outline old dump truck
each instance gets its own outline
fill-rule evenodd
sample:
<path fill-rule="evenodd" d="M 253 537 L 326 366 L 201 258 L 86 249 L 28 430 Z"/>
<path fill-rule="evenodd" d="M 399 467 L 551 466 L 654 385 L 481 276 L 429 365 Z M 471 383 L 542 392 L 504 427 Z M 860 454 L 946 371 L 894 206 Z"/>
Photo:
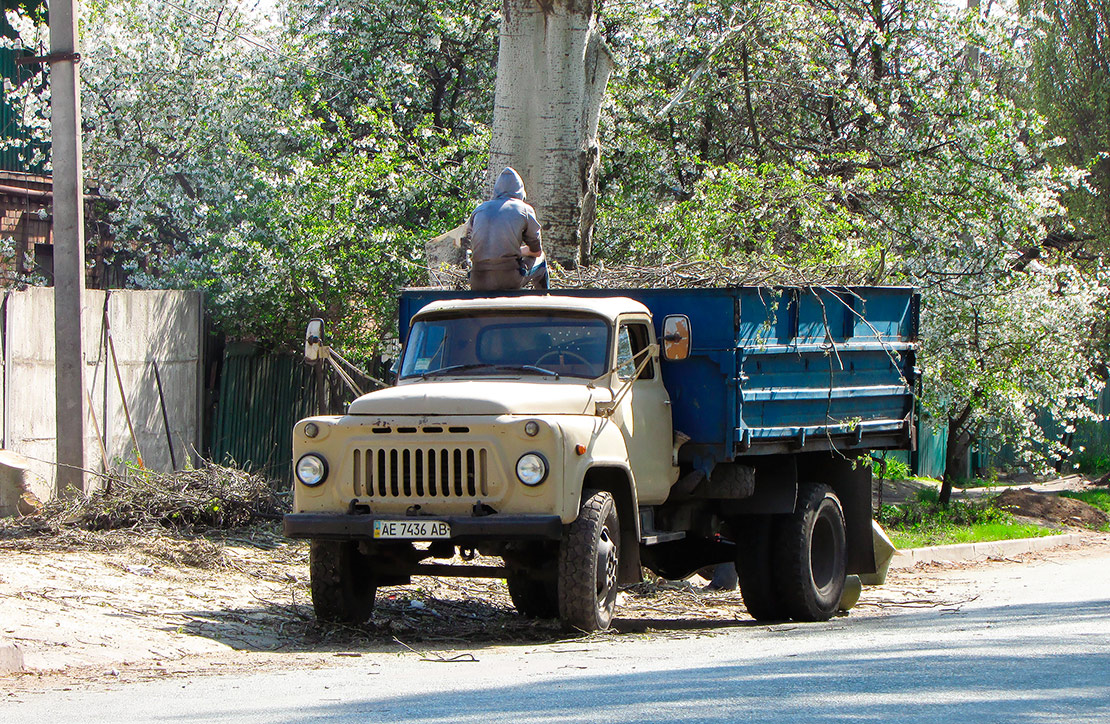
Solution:
<path fill-rule="evenodd" d="M 609 626 L 619 586 L 641 581 L 643 567 L 672 580 L 714 563 L 736 562 L 744 604 L 755 619 L 827 620 L 837 610 L 847 575 L 874 572 L 869 451 L 912 448 L 918 295 L 907 287 L 730 289 L 575 291 L 500 294 L 411 290 L 401 294 L 399 331 L 404 342 L 396 386 L 361 396 L 340 416 L 312 416 L 294 426 L 294 512 L 284 519 L 287 536 L 311 539 L 310 570 L 313 607 L 319 619 L 361 623 L 370 616 L 377 587 L 407 583 L 414 574 L 503 577 L 521 614 L 561 618 L 566 625 L 591 632 Z M 503 558 L 504 566 L 468 564 L 478 553 Z"/>

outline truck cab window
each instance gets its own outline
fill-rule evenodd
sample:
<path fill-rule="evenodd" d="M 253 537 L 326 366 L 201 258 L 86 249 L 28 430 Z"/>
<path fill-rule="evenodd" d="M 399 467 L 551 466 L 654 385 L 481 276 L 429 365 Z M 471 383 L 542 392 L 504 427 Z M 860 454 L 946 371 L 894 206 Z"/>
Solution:
<path fill-rule="evenodd" d="M 605 373 L 611 329 L 602 318 L 589 315 L 547 311 L 509 313 L 497 311 L 484 314 L 447 316 L 418 319 L 414 322 L 403 356 L 400 379 L 454 376 L 479 377 L 538 377 L 554 375 L 592 379 Z"/>
<path fill-rule="evenodd" d="M 419 374 L 444 365 L 444 347 L 446 340 L 446 328 L 440 325 L 429 324 L 420 326 L 413 330 L 410 346 L 414 353 L 407 355 L 402 374 Z"/>
<path fill-rule="evenodd" d="M 648 347 L 650 338 L 647 325 L 640 323 L 622 323 L 618 335 L 617 366 L 619 379 L 628 379 L 634 376 L 637 367 L 643 360 L 644 350 Z M 648 361 L 639 379 L 650 379 L 654 377 L 653 361 Z"/>

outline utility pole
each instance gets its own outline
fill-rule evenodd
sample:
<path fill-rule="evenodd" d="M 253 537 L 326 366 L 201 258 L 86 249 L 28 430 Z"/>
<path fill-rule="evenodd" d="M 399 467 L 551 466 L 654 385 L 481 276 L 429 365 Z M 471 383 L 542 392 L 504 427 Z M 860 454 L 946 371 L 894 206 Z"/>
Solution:
<path fill-rule="evenodd" d="M 81 141 L 77 41 L 78 0 L 53 0 L 49 6 L 51 121 L 51 152 L 53 196 L 56 432 L 57 458 L 55 496 L 59 498 L 72 490 L 85 491 L 84 433 L 86 416 L 82 335 L 83 301 L 85 283 L 83 185 Z"/>

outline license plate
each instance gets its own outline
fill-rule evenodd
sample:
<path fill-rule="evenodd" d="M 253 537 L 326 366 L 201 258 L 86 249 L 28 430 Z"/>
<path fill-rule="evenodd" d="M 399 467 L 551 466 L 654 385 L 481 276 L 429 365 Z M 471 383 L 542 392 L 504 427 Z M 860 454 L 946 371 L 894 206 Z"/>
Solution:
<path fill-rule="evenodd" d="M 391 539 L 413 539 L 424 540 L 450 538 L 450 527 L 447 522 L 432 520 L 374 520 L 374 538 Z"/>

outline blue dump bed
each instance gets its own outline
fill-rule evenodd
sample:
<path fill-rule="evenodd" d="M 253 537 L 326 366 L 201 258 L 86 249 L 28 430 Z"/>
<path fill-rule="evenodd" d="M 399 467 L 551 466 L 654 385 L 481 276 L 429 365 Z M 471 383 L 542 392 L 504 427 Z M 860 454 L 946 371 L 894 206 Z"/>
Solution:
<path fill-rule="evenodd" d="M 914 394 L 919 297 L 913 288 L 897 287 L 742 287 L 714 289 L 553 290 L 553 294 L 580 297 L 628 297 L 643 303 L 652 312 L 658 337 L 665 316 L 679 313 L 690 318 L 691 352 L 688 360 L 662 363 L 662 377 L 672 401 L 674 429 L 692 438 L 683 450 L 696 467 L 710 470 L 716 463 L 746 456 L 824 450 L 912 449 Z M 408 290 L 401 296 L 400 333 L 404 340 L 412 316 L 429 302 L 441 299 L 482 297 L 490 293 Z"/>

